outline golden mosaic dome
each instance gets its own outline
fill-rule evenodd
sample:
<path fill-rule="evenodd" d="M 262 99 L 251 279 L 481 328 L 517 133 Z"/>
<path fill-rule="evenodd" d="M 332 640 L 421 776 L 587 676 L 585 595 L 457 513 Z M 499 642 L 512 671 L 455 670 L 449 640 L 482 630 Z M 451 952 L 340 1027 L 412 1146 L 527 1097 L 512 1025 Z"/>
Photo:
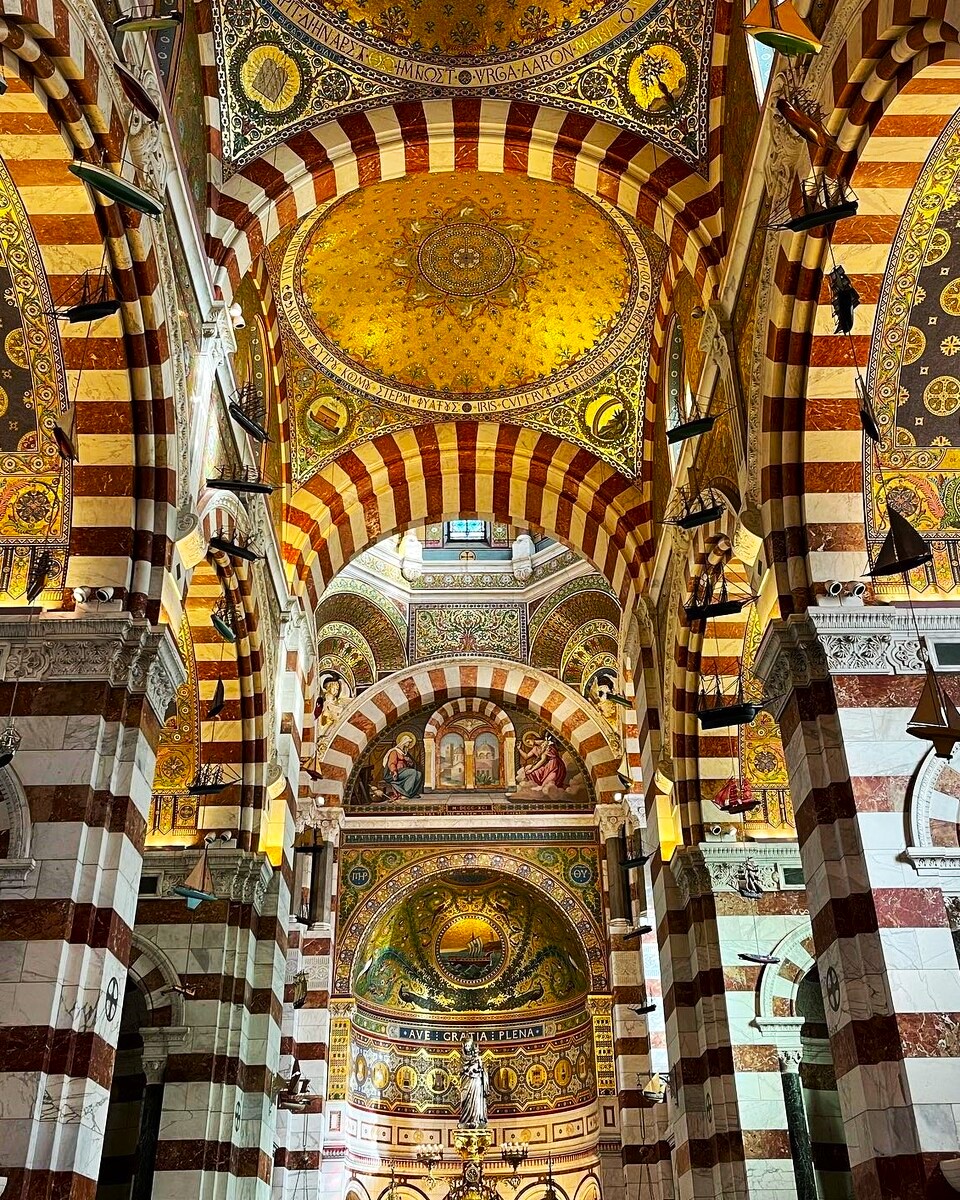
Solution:
<path fill-rule="evenodd" d="M 430 411 L 480 414 L 519 409 L 557 399 L 592 382 L 617 365 L 636 340 L 650 306 L 650 265 L 637 233 L 621 212 L 560 185 L 520 177 L 477 173 L 418 175 L 360 190 L 317 210 L 300 225 L 286 250 L 280 272 L 280 299 L 283 315 L 308 356 L 342 386 L 387 403 Z"/>

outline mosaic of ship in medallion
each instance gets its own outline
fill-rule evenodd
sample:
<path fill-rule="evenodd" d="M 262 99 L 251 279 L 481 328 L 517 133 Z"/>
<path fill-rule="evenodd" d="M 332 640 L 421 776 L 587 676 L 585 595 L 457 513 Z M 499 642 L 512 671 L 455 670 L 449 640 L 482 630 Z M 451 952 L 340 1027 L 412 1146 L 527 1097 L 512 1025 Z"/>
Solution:
<path fill-rule="evenodd" d="M 440 175 L 415 175 L 366 188 L 322 205 L 290 234 L 282 233 L 269 250 L 268 263 L 279 305 L 291 407 L 294 480 L 301 484 L 348 446 L 391 430 L 454 416 L 470 419 L 498 418 L 542 428 L 590 448 L 629 475 L 639 466 L 641 411 L 648 370 L 654 276 L 662 270 L 663 246 L 603 200 L 592 200 L 564 186 L 513 175 L 459 172 Z"/>
<path fill-rule="evenodd" d="M 582 1010 L 573 1017 L 573 1029 L 563 1029 L 564 1021 L 532 1019 L 525 1024 L 492 1026 L 475 1030 L 489 1076 L 488 1114 L 494 1118 L 525 1112 L 564 1110 L 593 1102 L 597 1087 L 590 1017 Z M 359 1013 L 351 1033 L 347 1096 L 352 1106 L 370 1111 L 456 1116 L 460 1103 L 461 1028 L 449 1025 L 444 1029 L 402 1024 L 394 1031 L 405 1040 L 398 1042 L 368 1033 L 365 1027 L 378 1025 Z"/>
<path fill-rule="evenodd" d="M 71 469 L 59 457 L 52 432 L 54 420 L 67 405 L 64 368 L 45 268 L 23 203 L 5 166 L 0 161 L 0 590 L 13 600 L 23 599 L 30 571 L 44 549 L 53 558 L 43 599 L 54 599 L 61 594 L 65 575 L 71 504 Z"/>
<path fill-rule="evenodd" d="M 522 879 L 522 887 L 550 898 L 569 919 L 587 955 L 593 993 L 606 990 L 606 956 L 599 921 L 601 902 L 598 851 L 595 831 L 504 831 L 489 832 L 480 844 L 473 835 L 387 833 L 381 834 L 345 833 L 340 858 L 339 913 L 335 990 L 339 995 L 349 994 L 357 950 L 372 928 L 392 910 L 400 896 L 421 891 L 428 877 L 448 876 L 451 871 L 496 873 L 496 878 L 511 876 Z"/>
<path fill-rule="evenodd" d="M 701 0 L 587 0 L 575 8 L 568 0 L 479 0 L 455 6 L 439 0 L 217 0 L 213 5 L 225 161 L 239 166 L 292 132 L 344 114 L 403 101 L 471 93 L 540 101 L 560 108 L 576 110 L 644 134 L 689 163 L 702 163 L 706 150 L 709 67 L 716 7 Z"/>
<path fill-rule="evenodd" d="M 589 987 L 583 948 L 559 909 L 534 890 L 505 875 L 483 870 L 461 870 L 438 876 L 398 904 L 368 932 L 355 958 L 351 991 L 363 1006 L 421 1014 L 507 1014 L 535 1008 L 538 1015 L 582 1004 Z"/>
<path fill-rule="evenodd" d="M 546 726 L 528 714 L 487 705 L 480 711 L 437 713 L 430 709 L 406 720 L 380 735 L 371 745 L 349 780 L 345 804 L 350 808 L 389 805 L 391 809 L 430 808 L 459 799 L 472 808 L 478 805 L 558 804 L 562 806 L 591 804 L 592 792 L 585 769 L 570 747 Z"/>
<path fill-rule="evenodd" d="M 883 482 L 876 471 L 871 442 L 866 442 L 864 466 L 873 503 L 868 506 L 868 536 L 875 549 L 886 533 L 880 517 L 884 497 L 931 540 L 937 584 L 944 589 L 960 587 L 960 378 L 960 127 L 960 113 L 952 119 L 936 143 L 911 194 L 894 241 L 879 300 L 867 380 L 882 431 L 881 458 Z M 931 587 L 931 581 L 915 571 L 910 581 L 919 588 Z"/>

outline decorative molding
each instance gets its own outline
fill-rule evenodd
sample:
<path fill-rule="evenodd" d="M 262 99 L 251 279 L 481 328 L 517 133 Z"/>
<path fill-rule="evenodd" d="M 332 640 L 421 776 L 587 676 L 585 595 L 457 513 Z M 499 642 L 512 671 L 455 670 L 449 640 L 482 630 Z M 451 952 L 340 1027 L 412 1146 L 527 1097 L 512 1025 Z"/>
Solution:
<path fill-rule="evenodd" d="M 803 1059 L 803 1050 L 799 1048 L 782 1049 L 782 1048 L 778 1050 L 778 1060 L 781 1072 L 784 1074 L 798 1074 L 801 1063 Z"/>
<path fill-rule="evenodd" d="M 339 846 L 341 833 L 345 823 L 344 809 L 339 806 L 324 806 L 321 797 L 313 797 L 306 801 L 298 802 L 296 817 L 296 829 L 299 834 L 308 828 L 318 830 L 322 836 L 322 840 L 330 842 L 334 846 Z"/>
<path fill-rule="evenodd" d="M 758 1031 L 762 1037 L 775 1043 L 778 1048 L 783 1047 L 782 1053 L 799 1052 L 802 1028 L 807 1018 L 796 1017 L 757 1016 L 751 1023 Z"/>
<path fill-rule="evenodd" d="M 177 690 L 186 680 L 186 670 L 178 652 L 173 633 L 169 626 L 154 627 L 126 612 L 113 615 L 93 617 L 55 616 L 29 620 L 20 615 L 8 618 L 0 615 L 0 679 L 47 683 L 58 681 L 82 682 L 103 680 L 113 687 L 124 687 L 132 694 L 144 694 L 161 723 Z"/>
<path fill-rule="evenodd" d="M 784 868 L 801 868 L 799 848 L 795 842 L 780 842 L 769 844 L 759 843 L 702 843 L 693 847 L 679 847 L 671 858 L 669 866 L 686 905 L 692 897 L 720 891 L 737 891 L 747 864 L 754 868 L 763 891 L 800 890 L 804 885 L 785 883 Z"/>
<path fill-rule="evenodd" d="M 902 859 L 911 864 L 919 876 L 929 879 L 947 893 L 960 893 L 960 847 L 938 847 L 927 845 L 908 847 L 902 852 Z"/>
<path fill-rule="evenodd" d="M 0 859 L 0 891 L 16 889 L 24 886 L 30 875 L 35 869 L 37 864 L 35 858 L 26 858 L 24 859 Z"/>
<path fill-rule="evenodd" d="M 915 612 L 886 606 L 814 608 L 771 623 L 766 630 L 758 652 L 754 673 L 765 685 L 765 691 L 780 699 L 780 712 L 792 688 L 807 686 L 835 675 L 856 674 L 900 675 L 923 673 L 916 633 L 960 644 L 960 613 L 955 609 L 919 608 Z"/>
<path fill-rule="evenodd" d="M 184 1046 L 187 1040 L 188 1030 L 186 1026 L 152 1027 L 145 1026 L 138 1030 L 143 1041 L 142 1064 L 147 1084 L 159 1084 L 163 1082 L 168 1057 L 171 1053 Z"/>
<path fill-rule="evenodd" d="M 253 904 L 259 914 L 274 872 L 266 854 L 213 846 L 207 850 L 214 892 L 218 898 Z M 146 850 L 144 857 L 143 874 L 159 876 L 156 894 L 157 898 L 168 898 L 176 885 L 182 884 L 195 866 L 202 848 L 193 847 L 173 850 Z"/>

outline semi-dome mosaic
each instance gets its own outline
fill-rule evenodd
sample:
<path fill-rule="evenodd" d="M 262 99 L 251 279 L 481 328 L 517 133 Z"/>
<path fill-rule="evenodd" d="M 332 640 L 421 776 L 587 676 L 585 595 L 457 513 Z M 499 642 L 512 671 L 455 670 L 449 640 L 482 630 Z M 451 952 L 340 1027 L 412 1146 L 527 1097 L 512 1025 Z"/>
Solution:
<path fill-rule="evenodd" d="M 651 297 L 651 269 L 644 246 L 631 223 L 614 207 L 550 183 L 513 176 L 467 172 L 441 176 L 419 175 L 361 190 L 321 207 L 301 224 L 286 249 L 280 271 L 280 306 L 287 323 L 311 361 L 337 386 L 388 404 L 438 413 L 481 414 L 528 408 L 582 389 L 618 365 L 644 328 Z M 331 422 L 329 395 L 321 393 L 306 418 Z"/>
<path fill-rule="evenodd" d="M 466 1013 L 508 1016 L 534 1007 L 542 1013 L 581 1004 L 588 991 L 588 973 L 583 951 L 569 922 L 546 899 L 509 877 L 485 870 L 451 872 L 433 880 L 396 907 L 372 929 L 355 958 L 353 991 L 358 1000 L 379 1010 L 412 1012 L 424 1016 Z"/>

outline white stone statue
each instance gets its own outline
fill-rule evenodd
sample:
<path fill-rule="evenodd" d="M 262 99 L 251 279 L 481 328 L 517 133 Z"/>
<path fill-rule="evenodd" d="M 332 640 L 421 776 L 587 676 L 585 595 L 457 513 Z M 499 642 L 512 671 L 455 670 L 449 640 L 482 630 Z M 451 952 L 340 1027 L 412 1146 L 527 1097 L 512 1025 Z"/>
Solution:
<path fill-rule="evenodd" d="M 482 1060 L 477 1042 L 472 1036 L 468 1036 L 462 1045 L 460 1129 L 482 1129 L 487 1127 L 487 1094 L 489 1086 L 488 1072 Z"/>

